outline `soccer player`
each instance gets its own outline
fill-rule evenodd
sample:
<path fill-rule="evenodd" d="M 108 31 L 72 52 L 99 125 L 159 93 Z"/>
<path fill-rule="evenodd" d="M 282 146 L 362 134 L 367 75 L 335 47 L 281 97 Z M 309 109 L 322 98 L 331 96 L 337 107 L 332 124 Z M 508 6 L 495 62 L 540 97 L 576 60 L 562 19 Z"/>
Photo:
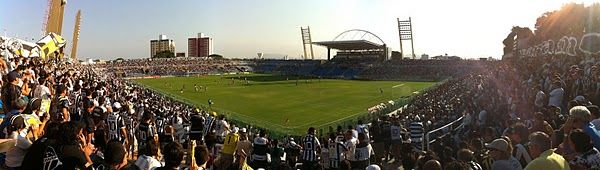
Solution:
<path fill-rule="evenodd" d="M 198 88 L 197 84 L 194 84 L 195 91 L 198 92 L 199 91 Z"/>

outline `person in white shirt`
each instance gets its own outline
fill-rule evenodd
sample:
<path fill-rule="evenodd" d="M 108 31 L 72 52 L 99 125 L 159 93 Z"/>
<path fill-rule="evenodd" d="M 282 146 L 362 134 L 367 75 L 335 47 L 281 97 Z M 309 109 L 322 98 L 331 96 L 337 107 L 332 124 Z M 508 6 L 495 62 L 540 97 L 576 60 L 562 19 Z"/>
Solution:
<path fill-rule="evenodd" d="M 356 127 L 357 132 L 360 133 L 364 133 L 367 141 L 370 141 L 369 130 L 369 125 L 362 122 L 364 121 L 360 120 L 359 119 L 358 124 Z"/>
<path fill-rule="evenodd" d="M 46 85 L 47 85 L 47 81 L 46 78 L 39 78 L 39 83 L 40 83 L 35 89 L 33 93 L 33 98 L 46 99 L 50 99 L 51 95 L 51 91 L 50 90 Z"/>
<path fill-rule="evenodd" d="M 148 140 L 146 144 L 146 153 L 142 155 L 139 156 L 135 163 L 135 165 L 139 167 L 140 169 L 141 170 L 150 170 L 154 169 L 158 167 L 162 167 L 163 163 L 159 161 L 160 159 L 159 144 L 152 140 Z"/>
<path fill-rule="evenodd" d="M 11 132 L 10 139 L 16 139 L 16 145 L 9 149 L 9 150 L 6 154 L 5 163 L 7 167 L 17 169 L 21 167 L 24 158 L 27 151 L 32 144 L 32 141 L 27 138 L 27 135 L 29 131 L 29 127 L 27 126 L 23 117 L 19 115 L 16 115 L 11 118 L 11 123 L 10 127 L 13 131 Z"/>
<path fill-rule="evenodd" d="M 356 138 L 354 139 L 358 138 L 358 131 L 355 129 L 350 125 L 348 127 L 349 132 L 350 130 L 352 134 L 352 138 Z"/>
<path fill-rule="evenodd" d="M 401 156 L 400 154 L 400 150 L 402 143 L 403 140 L 402 135 L 402 127 L 400 122 L 396 120 L 397 121 L 393 121 L 390 127 L 390 129 L 391 135 L 390 133 L 391 144 L 392 150 L 391 148 L 391 153 L 395 158 L 399 158 Z"/>
<path fill-rule="evenodd" d="M 358 138 L 359 143 L 356 146 L 355 154 L 356 158 L 356 162 L 351 162 L 354 163 L 352 167 L 354 168 L 363 169 L 370 165 L 370 161 L 371 156 L 374 156 L 374 152 L 371 145 L 370 146 L 369 141 L 367 141 L 364 133 L 359 133 Z"/>
<path fill-rule="evenodd" d="M 336 135 L 332 133 L 329 138 L 328 147 L 329 157 L 328 155 L 329 160 L 328 165 L 329 163 L 329 168 L 335 169 L 339 168 L 340 162 L 344 160 L 346 149 L 344 143 L 342 142 L 343 138 L 340 140 L 338 140 Z"/>
<path fill-rule="evenodd" d="M 546 98 L 546 94 L 541 90 L 541 86 L 537 85 L 535 88 L 535 89 L 537 92 L 535 98 L 534 104 L 535 106 L 534 111 L 541 111 L 541 110 L 544 106 L 544 99 Z"/>
<path fill-rule="evenodd" d="M 554 89 L 549 93 L 549 99 L 548 106 L 552 106 L 561 107 L 562 105 L 563 97 L 564 93 L 564 89 L 561 87 L 561 83 L 557 81 L 553 83 L 553 85 Z"/>
<path fill-rule="evenodd" d="M 345 135 L 346 142 L 344 144 L 346 148 L 346 150 L 345 154 L 346 160 L 350 161 L 351 163 L 357 161 L 355 153 L 356 151 L 356 146 L 358 143 L 358 142 L 357 138 L 354 138 L 352 134 L 352 130 L 348 130 Z"/>
<path fill-rule="evenodd" d="M 226 122 L 225 117 L 224 115 L 219 115 L 219 117 L 216 123 L 216 129 L 215 129 L 217 137 L 217 141 L 218 139 L 219 143 L 222 143 L 223 141 L 225 136 L 229 133 L 230 129 L 230 127 L 228 123 Z"/>

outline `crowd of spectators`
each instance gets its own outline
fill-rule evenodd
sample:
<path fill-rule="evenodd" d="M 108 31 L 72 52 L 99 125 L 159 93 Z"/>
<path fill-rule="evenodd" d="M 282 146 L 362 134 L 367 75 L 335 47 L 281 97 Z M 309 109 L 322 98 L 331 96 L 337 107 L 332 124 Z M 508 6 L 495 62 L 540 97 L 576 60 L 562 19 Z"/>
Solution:
<path fill-rule="evenodd" d="M 229 125 L 224 118 L 197 108 L 177 102 L 149 90 L 115 77 L 110 74 L 94 67 L 41 61 L 37 59 L 19 58 L 9 63 L 2 60 L 0 64 L 4 73 L 2 77 L 3 82 L 1 96 L 3 118 L 0 124 L 0 133 L 3 151 L 2 169 L 155 169 L 179 167 L 187 167 L 191 169 L 200 169 L 193 154 L 187 157 L 186 165 L 182 165 L 183 154 L 198 146 L 211 145 L 196 137 L 193 146 L 189 136 L 199 133 L 208 134 L 221 141 Z M 204 126 L 212 127 L 213 131 L 201 132 Z M 17 63 L 14 70 L 5 66 Z M 202 147 L 198 147 L 199 153 L 204 153 Z"/>
<path fill-rule="evenodd" d="M 397 121 L 408 135 L 405 139 L 406 149 L 391 155 L 400 158 L 403 169 L 564 169 L 599 169 L 600 161 L 600 134 L 598 126 L 600 113 L 597 104 L 600 93 L 600 64 L 595 57 L 577 57 L 555 56 L 554 57 L 522 58 L 517 61 L 503 61 L 486 64 L 482 70 L 470 71 L 467 75 L 450 80 L 436 88 L 416 97 L 409 106 L 397 115 L 382 118 L 374 125 L 373 138 L 377 139 L 376 132 L 381 131 L 386 135 L 390 126 Z M 456 129 L 446 129 L 445 136 L 432 137 L 433 142 L 430 147 L 422 148 L 423 134 L 461 116 L 463 117 L 460 128 Z M 390 138 L 382 138 L 385 145 L 381 145 L 375 140 L 374 146 L 389 146 Z M 433 122 L 441 122 L 440 124 L 431 126 Z"/>
<path fill-rule="evenodd" d="M 161 75 L 162 76 L 181 76 L 193 74 L 205 74 L 234 73 L 250 71 L 257 72 L 276 73 L 288 75 L 296 75 L 322 77 L 343 78 L 353 79 L 351 78 L 378 80 L 397 80 L 408 79 L 431 80 L 440 80 L 450 77 L 458 77 L 482 68 L 490 62 L 486 61 L 470 60 L 398 60 L 382 61 L 372 58 L 334 58 L 330 61 L 322 64 L 314 61 L 294 60 L 245 60 L 223 59 L 183 58 L 174 58 L 170 59 L 140 59 L 118 60 L 107 63 L 102 66 L 109 71 L 128 77 Z"/>
<path fill-rule="evenodd" d="M 221 115 L 178 102 L 114 76 L 116 72 L 141 66 L 165 75 L 179 68 L 165 69 L 173 65 L 209 65 L 204 72 L 220 70 L 234 64 L 226 60 L 176 60 L 167 59 L 122 61 L 98 67 L 49 62 L 27 58 L 16 58 L 9 61 L 0 61 L 3 82 L 0 94 L 3 120 L 0 124 L 0 151 L 4 157 L 0 162 L 5 169 L 259 169 L 424 169 L 600 169 L 600 112 L 597 105 L 600 99 L 600 62 L 594 57 L 555 57 L 522 58 L 517 61 L 480 62 L 476 61 L 431 61 L 431 66 L 444 71 L 465 67 L 464 73 L 458 74 L 434 88 L 417 95 L 407 106 L 389 115 L 382 115 L 371 122 L 358 121 L 355 126 L 341 127 L 326 134 L 317 134 L 315 128 L 309 128 L 305 137 L 270 138 L 267 130 L 256 130 L 249 126 L 235 125 Z M 429 136 L 431 140 L 426 140 L 427 133 L 461 117 L 460 127 L 443 129 L 441 135 Z M 418 67 L 429 62 L 421 61 L 396 62 L 404 67 Z"/>
<path fill-rule="evenodd" d="M 157 58 L 153 59 L 140 59 L 118 60 L 107 63 L 103 66 L 110 72 L 113 72 L 123 74 L 126 76 L 153 75 L 168 75 L 181 76 L 191 74 L 227 73 L 234 72 L 241 72 L 246 71 L 246 67 L 245 67 L 235 60 L 210 59 L 198 58 Z"/>
<path fill-rule="evenodd" d="M 401 60 L 395 61 L 375 63 L 365 68 L 357 77 L 361 79 L 386 80 L 420 79 L 423 80 L 441 80 L 450 77 L 459 77 L 481 69 L 492 61 L 464 60 Z"/>

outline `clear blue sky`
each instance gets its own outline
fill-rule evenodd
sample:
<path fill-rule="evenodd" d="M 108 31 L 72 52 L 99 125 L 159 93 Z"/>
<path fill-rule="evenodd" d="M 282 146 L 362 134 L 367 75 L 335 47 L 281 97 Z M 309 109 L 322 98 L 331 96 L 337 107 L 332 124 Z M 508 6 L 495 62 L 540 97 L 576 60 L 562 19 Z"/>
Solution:
<path fill-rule="evenodd" d="M 417 0 L 413 1 L 387 0 L 303 0 L 299 1 L 283 0 L 106 0 L 99 1 L 88 0 L 69 0 L 66 7 L 63 29 L 63 36 L 71 42 L 75 14 L 78 9 L 82 10 L 82 21 L 78 53 L 81 58 L 93 58 L 112 59 L 120 57 L 127 58 L 140 58 L 149 56 L 149 40 L 158 38 L 158 34 L 164 34 L 175 40 L 177 52 L 187 52 L 187 38 L 196 36 L 199 31 L 214 38 L 214 52 L 230 58 L 255 57 L 257 52 L 287 55 L 291 58 L 298 58 L 302 52 L 300 26 L 310 26 L 313 41 L 327 41 L 333 39 L 337 34 L 350 29 L 365 29 L 377 34 L 393 50 L 399 50 L 398 33 L 395 18 L 407 19 L 410 15 L 413 19 L 415 44 L 415 52 L 419 54 L 440 55 L 446 53 L 471 58 L 492 56 L 497 58 L 502 55 L 502 42 L 513 25 L 533 27 L 536 18 L 546 11 L 559 9 L 561 5 L 572 1 L 568 0 L 503 0 L 487 1 L 476 0 L 466 1 Z M 48 0 L 1 0 L 0 5 L 0 30 L 6 30 L 8 35 L 37 40 L 41 37 L 41 31 Z M 326 58 L 326 49 L 318 46 L 313 46 L 317 58 Z M 577 0 L 587 4 L 594 0 Z M 406 50 L 410 50 L 410 46 L 404 46 Z"/>

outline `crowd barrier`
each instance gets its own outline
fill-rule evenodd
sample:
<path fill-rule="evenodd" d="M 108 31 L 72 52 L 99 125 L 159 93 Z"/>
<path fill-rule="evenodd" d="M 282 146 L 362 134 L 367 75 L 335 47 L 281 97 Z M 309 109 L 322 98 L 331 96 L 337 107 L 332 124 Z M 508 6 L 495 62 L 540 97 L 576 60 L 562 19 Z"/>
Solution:
<path fill-rule="evenodd" d="M 439 137 L 440 138 L 444 137 L 447 135 L 451 135 L 451 134 L 454 130 L 458 129 L 462 126 L 462 122 L 460 121 L 465 117 L 463 116 L 462 116 L 457 119 L 443 126 L 436 129 L 430 131 L 425 134 L 424 139 L 423 145 L 422 147 L 424 151 L 430 150 L 429 149 L 431 144 L 435 143 Z"/>

